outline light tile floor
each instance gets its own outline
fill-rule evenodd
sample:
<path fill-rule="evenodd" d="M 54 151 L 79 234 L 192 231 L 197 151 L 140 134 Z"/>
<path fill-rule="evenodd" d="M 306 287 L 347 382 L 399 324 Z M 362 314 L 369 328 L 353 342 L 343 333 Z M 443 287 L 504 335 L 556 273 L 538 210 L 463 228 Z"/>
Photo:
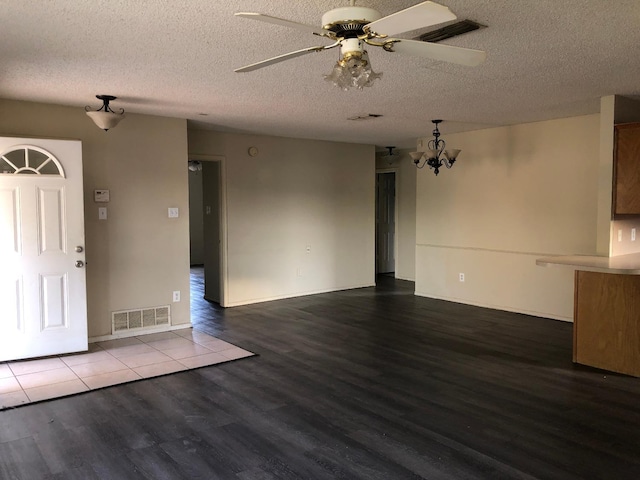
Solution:
<path fill-rule="evenodd" d="M 73 394 L 123 383 L 225 362 L 254 355 L 250 352 L 204 333 L 190 329 L 184 329 L 171 332 L 156 333 L 90 344 L 88 352 L 40 359 L 0 363 L 0 410 L 24 404 Z"/>

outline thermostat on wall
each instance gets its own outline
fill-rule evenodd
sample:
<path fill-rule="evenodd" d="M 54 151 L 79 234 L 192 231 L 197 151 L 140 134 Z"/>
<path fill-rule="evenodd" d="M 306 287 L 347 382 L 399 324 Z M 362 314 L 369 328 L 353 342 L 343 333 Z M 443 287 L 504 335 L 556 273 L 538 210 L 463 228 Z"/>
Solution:
<path fill-rule="evenodd" d="M 109 190 L 94 190 L 94 202 L 99 203 L 105 203 L 109 202 L 110 195 Z"/>

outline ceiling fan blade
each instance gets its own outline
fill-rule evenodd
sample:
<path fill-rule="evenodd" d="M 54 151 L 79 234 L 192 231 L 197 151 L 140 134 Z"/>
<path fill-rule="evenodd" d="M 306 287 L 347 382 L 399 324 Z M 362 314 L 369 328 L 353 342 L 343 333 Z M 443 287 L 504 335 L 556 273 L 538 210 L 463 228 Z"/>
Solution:
<path fill-rule="evenodd" d="M 315 26 L 304 24 L 280 18 L 253 12 L 238 12 L 234 15 L 240 17 L 247 18 L 264 22 L 283 26 L 300 30 L 320 36 L 332 37 L 333 33 L 331 32 Z"/>
<path fill-rule="evenodd" d="M 312 52 L 318 52 L 338 46 L 341 43 L 337 42 L 327 46 L 320 46 L 310 47 L 285 54 L 281 55 L 259 62 L 242 67 L 234 70 L 234 72 L 247 72 L 255 70 L 290 59 L 305 55 Z"/>
<path fill-rule="evenodd" d="M 483 51 L 453 46 L 437 43 L 400 39 L 391 39 L 383 45 L 386 51 L 402 53 L 442 61 L 469 66 L 477 66 L 486 60 L 486 52 Z"/>
<path fill-rule="evenodd" d="M 383 35 L 391 36 L 457 19 L 456 15 L 451 12 L 448 7 L 430 1 L 426 1 L 419 4 L 400 11 L 372 22 L 365 26 L 366 30 Z"/>

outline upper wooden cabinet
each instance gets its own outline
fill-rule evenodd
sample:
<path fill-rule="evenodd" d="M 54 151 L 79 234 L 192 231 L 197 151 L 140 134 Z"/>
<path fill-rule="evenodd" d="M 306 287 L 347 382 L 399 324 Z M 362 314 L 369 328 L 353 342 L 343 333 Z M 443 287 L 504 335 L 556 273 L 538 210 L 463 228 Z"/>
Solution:
<path fill-rule="evenodd" d="M 640 214 L 640 123 L 615 125 L 615 142 L 613 188 L 613 211 L 614 215 L 629 214 Z"/>

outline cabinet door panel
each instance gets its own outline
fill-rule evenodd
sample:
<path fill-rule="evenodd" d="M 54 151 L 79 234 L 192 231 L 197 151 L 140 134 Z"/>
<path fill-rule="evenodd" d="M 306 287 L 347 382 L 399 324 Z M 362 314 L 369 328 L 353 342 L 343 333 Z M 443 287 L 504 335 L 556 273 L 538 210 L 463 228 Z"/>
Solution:
<path fill-rule="evenodd" d="M 640 124 L 629 124 L 616 126 L 616 143 L 614 177 L 614 196 L 613 201 L 615 214 L 640 214 Z"/>
<path fill-rule="evenodd" d="M 574 315 L 574 361 L 577 363 L 611 371 L 640 377 L 640 276 L 577 271 L 576 276 L 576 299 Z"/>

